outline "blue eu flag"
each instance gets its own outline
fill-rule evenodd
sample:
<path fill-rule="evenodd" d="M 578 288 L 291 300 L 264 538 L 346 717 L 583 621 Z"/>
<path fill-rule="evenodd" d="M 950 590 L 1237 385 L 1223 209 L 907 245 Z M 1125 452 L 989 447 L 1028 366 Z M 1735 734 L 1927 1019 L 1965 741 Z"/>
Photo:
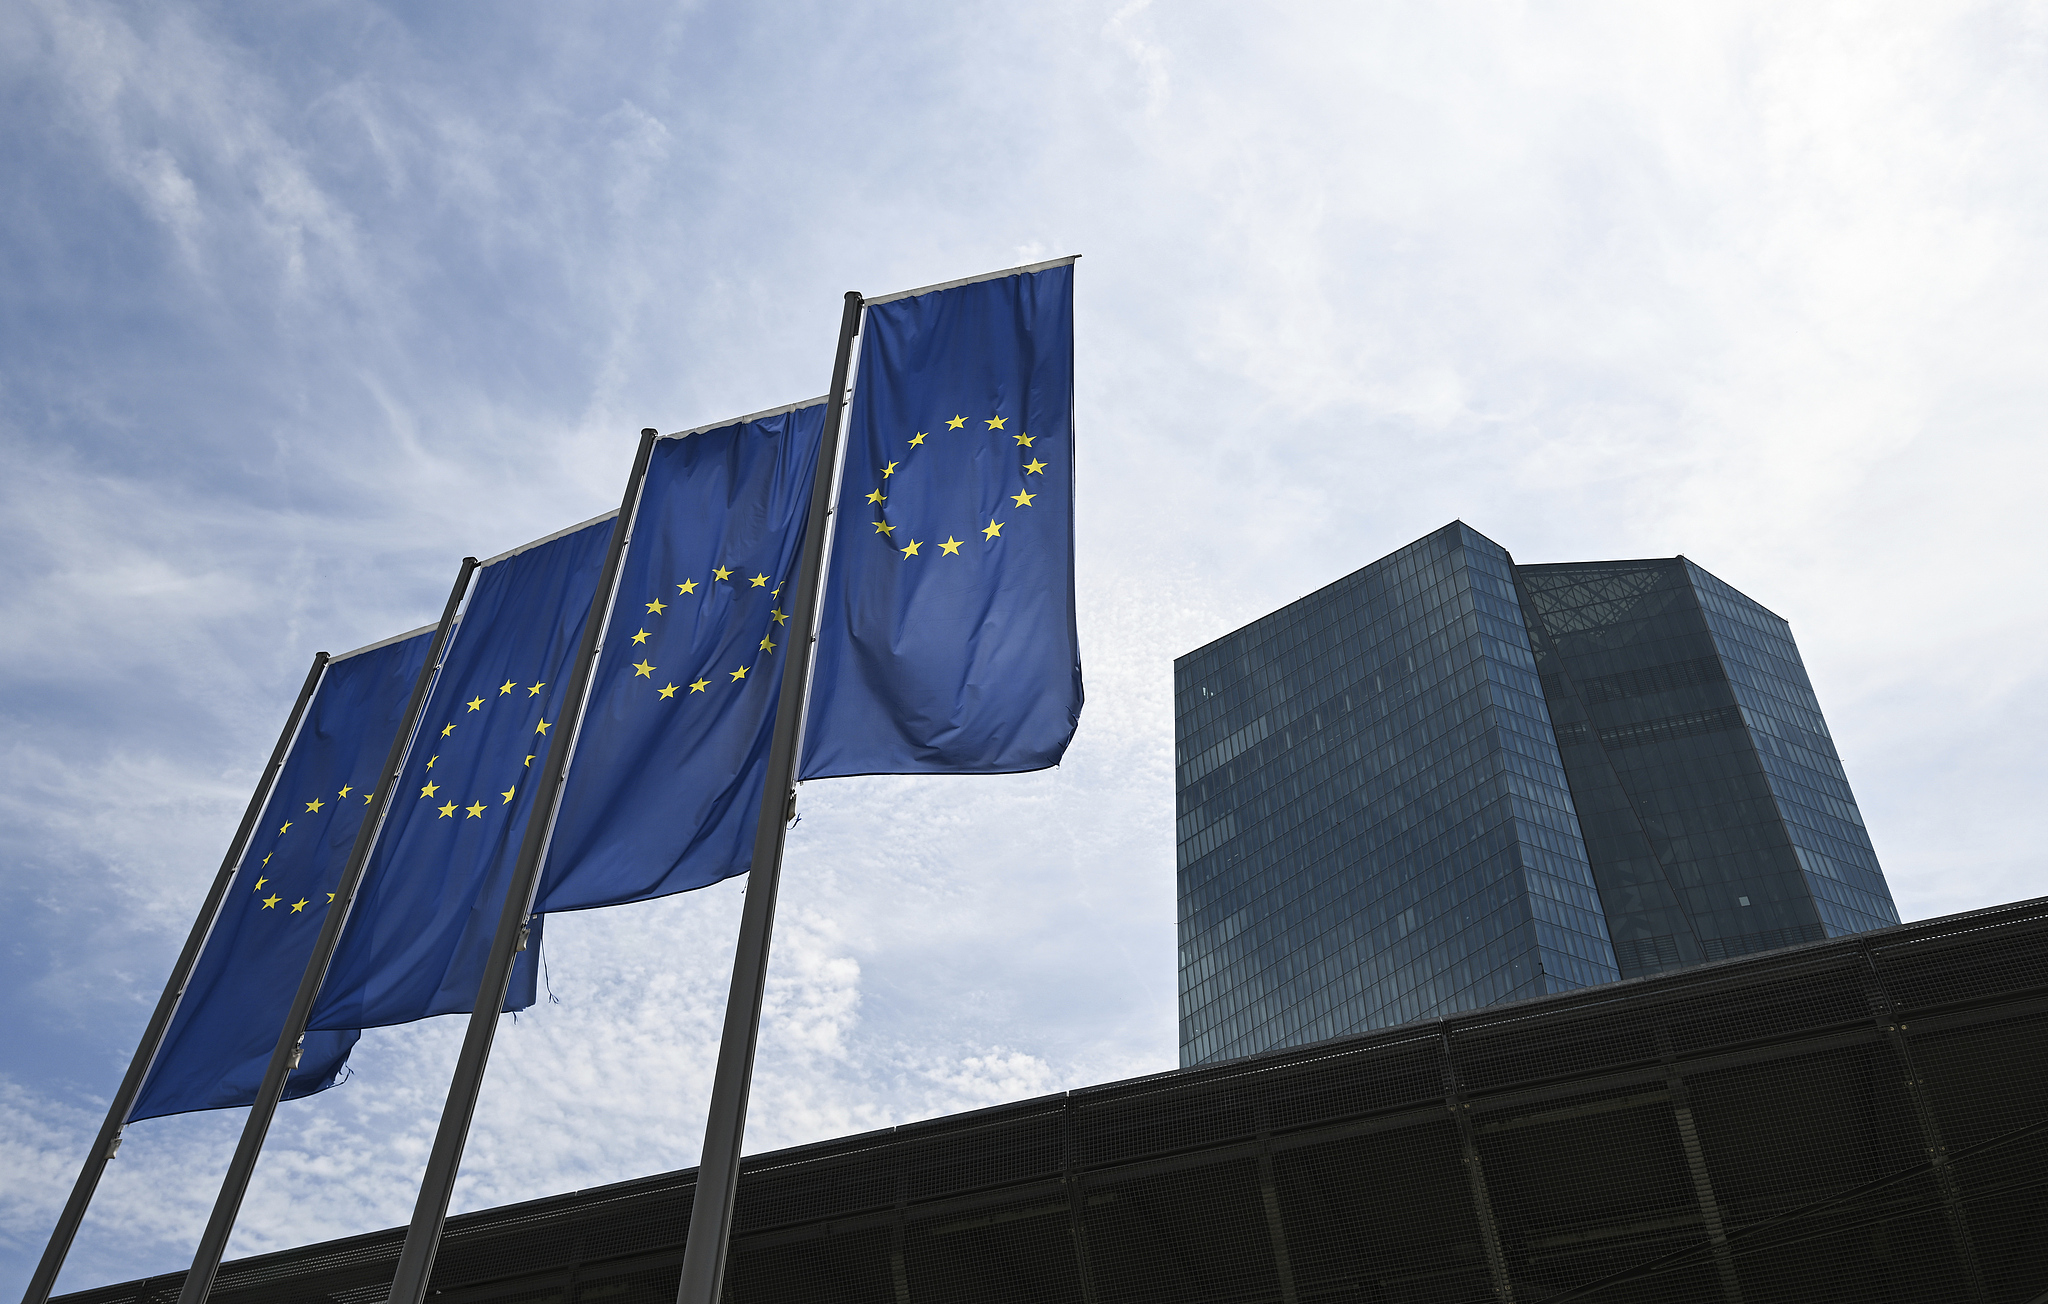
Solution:
<path fill-rule="evenodd" d="M 819 401 L 654 444 L 610 621 L 594 677 L 535 910 L 562 911 L 640 900 L 705 886 L 748 870 L 784 663 L 795 650 L 785 638 L 823 422 L 824 402 Z"/>
<path fill-rule="evenodd" d="M 309 1023 L 312 1028 L 367 1028 L 470 1010 L 537 790 L 551 732 L 563 726 L 558 707 L 573 665 L 613 526 L 609 515 L 484 563 L 450 641 L 345 930 Z M 520 1009 L 533 1003 L 539 919 L 527 949 L 518 958 L 504 1008 Z"/>
<path fill-rule="evenodd" d="M 800 773 L 806 779 L 874 773 L 1004 773 L 1056 765 L 1071 740 L 1083 699 L 1073 600 L 1073 391 L 1072 262 L 873 303 L 867 309 Z"/>
<path fill-rule="evenodd" d="M 428 628 L 329 661 L 131 1116 L 131 1120 L 252 1103 L 372 795 L 433 634 Z M 308 1034 L 299 1067 L 288 1077 L 285 1098 L 305 1097 L 335 1084 L 360 1033 L 347 1029 Z"/>

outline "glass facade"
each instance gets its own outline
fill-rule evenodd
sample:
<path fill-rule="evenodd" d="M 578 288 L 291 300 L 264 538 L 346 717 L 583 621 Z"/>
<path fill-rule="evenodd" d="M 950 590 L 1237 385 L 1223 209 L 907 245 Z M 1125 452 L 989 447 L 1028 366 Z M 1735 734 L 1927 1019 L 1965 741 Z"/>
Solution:
<path fill-rule="evenodd" d="M 1786 622 L 1685 559 L 1525 566 L 1463 523 L 1456 523 L 1176 661 L 1181 1060 L 1194 1064 L 1895 923 L 1895 910 Z"/>
<path fill-rule="evenodd" d="M 1617 978 L 1618 973 L 1505 551 L 1458 522 L 1176 662 L 1181 1060 L 1205 1062 Z"/>
<path fill-rule="evenodd" d="M 1551 712 L 1621 971 L 1628 976 L 1894 924 L 1898 918 L 1786 622 L 1685 558 L 1515 567 Z"/>
<path fill-rule="evenodd" d="M 1686 565 L 1716 646 L 1817 911 L 1831 937 L 1901 922 L 1787 622 L 1689 561 Z"/>

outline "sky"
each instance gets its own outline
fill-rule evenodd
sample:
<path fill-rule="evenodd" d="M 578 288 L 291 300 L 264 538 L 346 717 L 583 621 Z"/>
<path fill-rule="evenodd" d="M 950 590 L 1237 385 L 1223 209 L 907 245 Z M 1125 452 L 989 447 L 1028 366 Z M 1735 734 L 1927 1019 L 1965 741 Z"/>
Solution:
<path fill-rule="evenodd" d="M 1175 1059 L 1171 659 L 1458 518 L 1531 563 L 1686 555 L 1791 621 L 1903 918 L 1922 918 L 2048 893 L 2040 830 L 2048 689 L 2040 507 L 2048 450 L 2048 6 L 2038 3 L 1581 4 L 755 3 L 129 4 L 3 0 L 0 25 L 0 848 L 0 1296 L 23 1286 L 315 650 L 343 651 L 434 620 L 463 554 L 487 556 L 616 506 L 639 428 L 687 429 L 823 392 L 844 290 L 875 295 L 1077 252 L 1078 607 L 1089 702 L 1061 768 L 1004 778 L 831 780 L 806 786 L 789 848 L 748 1137 L 755 1152 L 1173 1067 Z M 737 884 L 549 922 L 546 999 L 500 1032 L 454 1205 L 476 1209 L 695 1163 L 740 901 Z M 365 1034 L 346 1086 L 282 1107 L 229 1251 L 243 1256 L 405 1222 L 462 1031 L 447 1018 Z M 59 1289 L 180 1270 L 189 1260 L 242 1120 L 232 1111 L 137 1123 L 102 1184 Z"/>

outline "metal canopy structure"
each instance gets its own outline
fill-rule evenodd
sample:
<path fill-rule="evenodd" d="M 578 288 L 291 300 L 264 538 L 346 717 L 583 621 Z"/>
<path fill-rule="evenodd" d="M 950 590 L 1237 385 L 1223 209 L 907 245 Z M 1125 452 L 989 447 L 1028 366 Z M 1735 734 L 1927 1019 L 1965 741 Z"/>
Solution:
<path fill-rule="evenodd" d="M 742 1165 L 726 1299 L 752 1301 L 1285 1301 L 1601 1301 L 2032 1300 L 2048 1287 L 2041 1230 L 2048 1222 L 2048 919 L 2048 897 L 885 1130 L 749 1158 Z M 675 1292 L 696 1181 L 690 1169 L 450 1219 L 431 1284 L 438 1304 L 668 1304 Z M 399 1229 L 238 1261 L 222 1268 L 212 1297 L 224 1304 L 372 1304 L 385 1298 L 404 1232 Z M 65 1296 L 66 1304 L 168 1304 L 180 1293 L 182 1272 Z"/>

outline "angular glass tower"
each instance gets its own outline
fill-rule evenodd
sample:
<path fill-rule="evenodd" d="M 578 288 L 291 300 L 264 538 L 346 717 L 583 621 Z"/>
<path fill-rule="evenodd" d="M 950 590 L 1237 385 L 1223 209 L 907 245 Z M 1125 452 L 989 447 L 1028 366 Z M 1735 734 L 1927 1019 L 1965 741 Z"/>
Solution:
<path fill-rule="evenodd" d="M 1892 903 L 1785 622 L 1684 559 L 1517 567 L 1503 548 L 1456 523 L 1176 661 L 1181 1060 L 1188 1065 L 1897 922 Z"/>
<path fill-rule="evenodd" d="M 1182 1063 L 1194 1064 L 1619 977 L 1505 551 L 1456 523 L 1176 661 Z"/>

